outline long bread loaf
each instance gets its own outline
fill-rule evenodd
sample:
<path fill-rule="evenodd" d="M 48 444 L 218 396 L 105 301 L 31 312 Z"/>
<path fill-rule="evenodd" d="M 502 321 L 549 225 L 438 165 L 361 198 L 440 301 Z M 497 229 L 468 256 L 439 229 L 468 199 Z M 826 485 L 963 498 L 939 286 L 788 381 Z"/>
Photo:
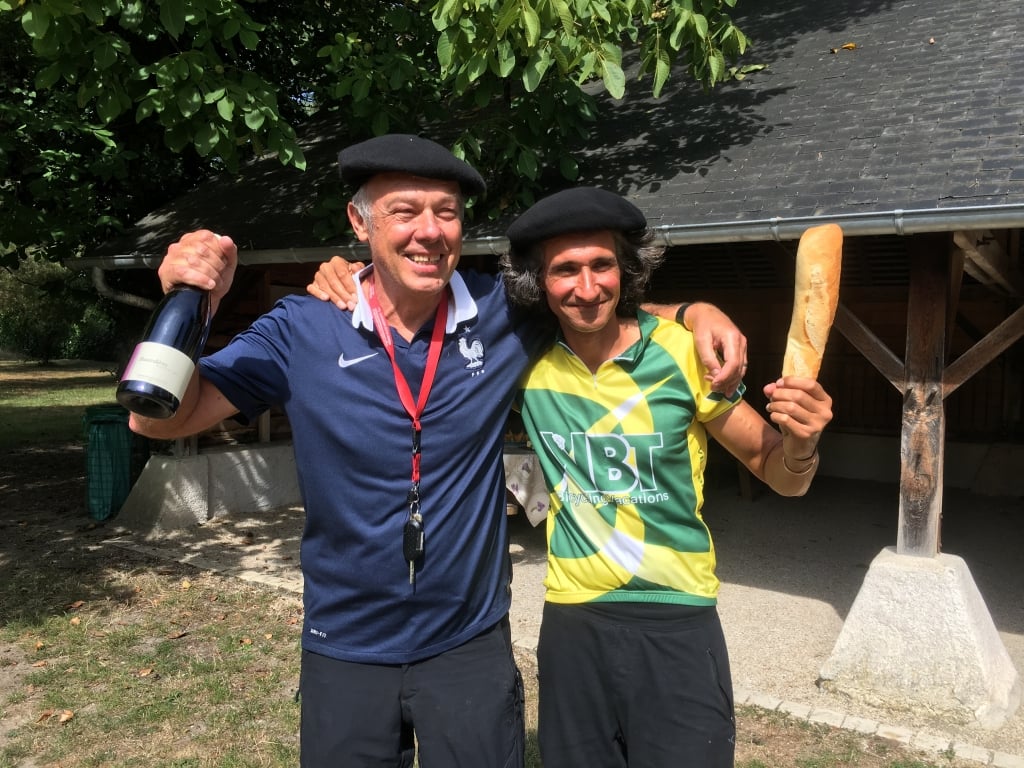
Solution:
<path fill-rule="evenodd" d="M 843 234 L 841 228 L 835 224 L 824 224 L 807 229 L 800 238 L 796 260 L 793 313 L 787 339 L 782 374 L 817 378 L 829 333 L 833 322 L 838 302 Z"/>

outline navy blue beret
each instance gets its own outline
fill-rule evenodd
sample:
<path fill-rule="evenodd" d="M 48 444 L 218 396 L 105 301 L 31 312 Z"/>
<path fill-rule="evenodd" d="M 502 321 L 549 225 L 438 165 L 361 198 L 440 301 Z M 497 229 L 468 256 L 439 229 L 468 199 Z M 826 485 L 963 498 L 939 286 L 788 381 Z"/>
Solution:
<path fill-rule="evenodd" d="M 486 189 L 486 184 L 480 174 L 469 164 L 457 158 L 446 148 L 432 140 L 408 134 L 386 134 L 347 147 L 340 152 L 338 158 L 340 177 L 355 189 L 376 174 L 390 172 L 407 174 L 426 178 L 458 181 L 464 195 L 469 196 L 482 194 Z"/>
<path fill-rule="evenodd" d="M 543 240 L 565 234 L 601 230 L 613 230 L 623 232 L 643 231 L 647 225 L 645 216 L 635 205 L 619 195 L 598 187 L 575 187 L 551 195 L 538 201 L 515 220 L 508 229 L 506 234 L 513 248 L 523 248 Z"/>

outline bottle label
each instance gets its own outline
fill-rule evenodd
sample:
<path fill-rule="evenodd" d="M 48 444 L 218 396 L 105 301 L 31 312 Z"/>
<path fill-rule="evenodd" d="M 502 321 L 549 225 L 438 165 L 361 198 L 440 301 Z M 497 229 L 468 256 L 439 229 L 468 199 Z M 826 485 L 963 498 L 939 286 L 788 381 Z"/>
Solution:
<path fill-rule="evenodd" d="M 153 342 L 141 342 L 137 346 L 121 380 L 140 380 L 165 389 L 181 400 L 194 371 L 194 363 L 190 357 L 173 347 Z"/>

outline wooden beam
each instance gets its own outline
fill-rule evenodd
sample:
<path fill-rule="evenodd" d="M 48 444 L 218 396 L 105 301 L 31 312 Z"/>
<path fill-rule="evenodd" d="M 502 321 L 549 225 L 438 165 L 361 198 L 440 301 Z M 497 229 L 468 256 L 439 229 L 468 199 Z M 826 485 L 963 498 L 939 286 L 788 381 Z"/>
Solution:
<path fill-rule="evenodd" d="M 945 337 L 947 341 L 947 355 L 948 353 L 948 346 L 952 341 L 957 322 L 957 311 L 960 299 L 960 294 L 963 283 L 964 268 L 966 263 L 966 259 L 964 251 L 958 248 L 951 248 L 951 256 L 949 290 L 947 298 L 947 312 Z"/>
<path fill-rule="evenodd" d="M 971 275 L 980 281 L 995 287 L 1004 294 L 1016 297 L 1024 296 L 1024 280 L 1019 269 L 1003 246 L 988 230 L 974 231 L 954 231 L 954 242 L 963 252 L 970 265 L 968 270 Z"/>
<path fill-rule="evenodd" d="M 947 305 L 951 282 L 951 261 L 948 235 L 937 234 L 914 238 L 910 255 L 910 288 L 907 311 L 906 381 L 903 404 L 899 520 L 897 538 L 897 553 L 929 557 L 938 554 L 942 500 L 945 418 L 942 385 L 946 340 Z"/>
<path fill-rule="evenodd" d="M 943 376 L 942 397 L 947 397 L 975 374 L 1018 340 L 1024 336 L 1024 306 L 1021 306 L 1002 322 L 947 367 Z"/>
<path fill-rule="evenodd" d="M 837 307 L 834 326 L 901 394 L 904 390 L 905 372 L 903 361 L 894 353 L 858 318 L 841 302 Z"/>

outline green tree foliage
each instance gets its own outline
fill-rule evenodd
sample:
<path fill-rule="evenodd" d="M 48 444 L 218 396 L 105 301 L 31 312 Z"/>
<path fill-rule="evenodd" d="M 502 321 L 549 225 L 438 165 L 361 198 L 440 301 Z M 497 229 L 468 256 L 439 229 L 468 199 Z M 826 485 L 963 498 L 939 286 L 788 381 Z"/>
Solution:
<path fill-rule="evenodd" d="M 109 302 L 97 301 L 86 275 L 36 257 L 30 257 L 23 261 L 19 270 L 0 269 L 0 348 L 45 363 L 55 359 L 75 358 L 101 360 L 113 360 L 124 351 L 118 347 L 124 343 L 115 336 L 115 318 L 111 315 Z"/>
<path fill-rule="evenodd" d="M 391 131 L 443 132 L 456 151 L 478 166 L 492 184 L 484 209 L 494 216 L 510 205 L 531 203 L 547 168 L 571 180 L 578 171 L 566 144 L 587 133 L 597 113 L 590 83 L 600 82 L 613 98 L 626 94 L 623 47 L 639 55 L 637 76 L 657 96 L 673 70 L 681 69 L 706 88 L 735 75 L 726 63 L 745 51 L 746 39 L 725 13 L 737 0 L 367 0 L 158 0 L 0 0 L 0 258 L 8 265 L 32 252 L 64 259 L 97 242 L 213 172 L 234 170 L 256 154 L 274 152 L 283 164 L 305 167 L 295 130 L 305 116 L 329 108 L 352 140 Z"/>

